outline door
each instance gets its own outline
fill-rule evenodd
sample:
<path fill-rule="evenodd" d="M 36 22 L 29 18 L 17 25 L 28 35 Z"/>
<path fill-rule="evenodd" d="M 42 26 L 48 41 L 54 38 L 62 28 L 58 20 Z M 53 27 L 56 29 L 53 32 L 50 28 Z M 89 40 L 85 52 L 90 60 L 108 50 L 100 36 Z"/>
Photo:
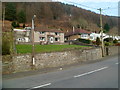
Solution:
<path fill-rule="evenodd" d="M 53 43 L 54 42 L 54 38 L 52 37 L 50 37 L 49 40 L 50 43 Z"/>

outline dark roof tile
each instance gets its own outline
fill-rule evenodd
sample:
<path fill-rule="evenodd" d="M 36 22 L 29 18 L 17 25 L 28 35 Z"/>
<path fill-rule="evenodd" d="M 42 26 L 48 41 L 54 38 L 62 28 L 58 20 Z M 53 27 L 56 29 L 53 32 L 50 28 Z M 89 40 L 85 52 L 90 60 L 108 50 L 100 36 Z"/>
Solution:
<path fill-rule="evenodd" d="M 63 31 L 57 29 L 53 29 L 43 28 L 35 27 L 35 31 L 39 31 L 50 32 L 58 32 L 63 33 Z"/>
<path fill-rule="evenodd" d="M 90 34 L 92 32 L 82 29 L 75 29 L 73 33 L 73 30 L 66 33 L 65 36 L 71 36 L 72 35 L 85 33 L 86 34 Z"/>

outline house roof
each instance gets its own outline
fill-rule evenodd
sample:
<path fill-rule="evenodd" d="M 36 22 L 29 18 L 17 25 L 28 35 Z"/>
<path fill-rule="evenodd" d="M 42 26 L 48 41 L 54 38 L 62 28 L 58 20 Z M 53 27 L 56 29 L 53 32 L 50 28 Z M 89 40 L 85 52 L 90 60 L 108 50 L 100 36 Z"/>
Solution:
<path fill-rule="evenodd" d="M 92 33 L 88 31 L 83 29 L 75 29 L 73 33 L 73 30 L 66 33 L 65 36 L 69 36 L 79 34 L 90 34 Z"/>
<path fill-rule="evenodd" d="M 48 32 L 58 32 L 63 33 L 63 31 L 56 29 L 43 28 L 35 27 L 35 31 L 39 31 Z"/>

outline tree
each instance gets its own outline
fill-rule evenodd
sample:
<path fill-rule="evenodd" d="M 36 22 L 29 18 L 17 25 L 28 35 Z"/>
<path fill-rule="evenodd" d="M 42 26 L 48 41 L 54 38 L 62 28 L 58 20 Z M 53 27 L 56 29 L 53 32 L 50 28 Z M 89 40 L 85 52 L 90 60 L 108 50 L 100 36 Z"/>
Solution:
<path fill-rule="evenodd" d="M 80 26 L 81 25 L 77 24 L 77 28 L 80 28 Z"/>
<path fill-rule="evenodd" d="M 25 23 L 26 19 L 26 15 L 24 11 L 22 9 L 17 15 L 17 19 L 19 23 Z"/>
<path fill-rule="evenodd" d="M 16 21 L 16 27 L 19 27 L 20 26 L 18 21 L 17 23 Z"/>
<path fill-rule="evenodd" d="M 109 32 L 110 28 L 110 27 L 107 22 L 104 26 L 105 32 Z"/>
<path fill-rule="evenodd" d="M 100 38 L 98 36 L 96 39 L 96 44 L 98 47 L 101 43 Z"/>
<path fill-rule="evenodd" d="M 23 25 L 23 28 L 25 28 L 25 22 Z"/>
<path fill-rule="evenodd" d="M 14 21 L 11 23 L 12 27 L 16 28 L 17 26 L 16 22 Z"/>
<path fill-rule="evenodd" d="M 15 3 L 9 2 L 10 3 L 6 3 L 5 8 L 5 18 L 6 20 L 10 20 L 11 21 L 16 20 L 16 8 Z"/>

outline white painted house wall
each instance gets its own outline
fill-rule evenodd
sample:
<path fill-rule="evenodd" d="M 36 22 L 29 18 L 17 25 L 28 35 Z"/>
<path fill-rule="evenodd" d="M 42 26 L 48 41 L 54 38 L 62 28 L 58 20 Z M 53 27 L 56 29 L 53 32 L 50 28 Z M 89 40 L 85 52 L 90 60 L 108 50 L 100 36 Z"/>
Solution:
<path fill-rule="evenodd" d="M 90 36 L 90 40 L 91 40 L 95 41 L 97 37 L 99 37 L 101 41 L 101 35 L 102 37 L 101 33 L 91 33 Z M 113 40 L 117 39 L 118 41 L 120 38 L 120 36 L 114 36 L 103 33 L 103 39 L 108 38 L 113 38 Z"/>

